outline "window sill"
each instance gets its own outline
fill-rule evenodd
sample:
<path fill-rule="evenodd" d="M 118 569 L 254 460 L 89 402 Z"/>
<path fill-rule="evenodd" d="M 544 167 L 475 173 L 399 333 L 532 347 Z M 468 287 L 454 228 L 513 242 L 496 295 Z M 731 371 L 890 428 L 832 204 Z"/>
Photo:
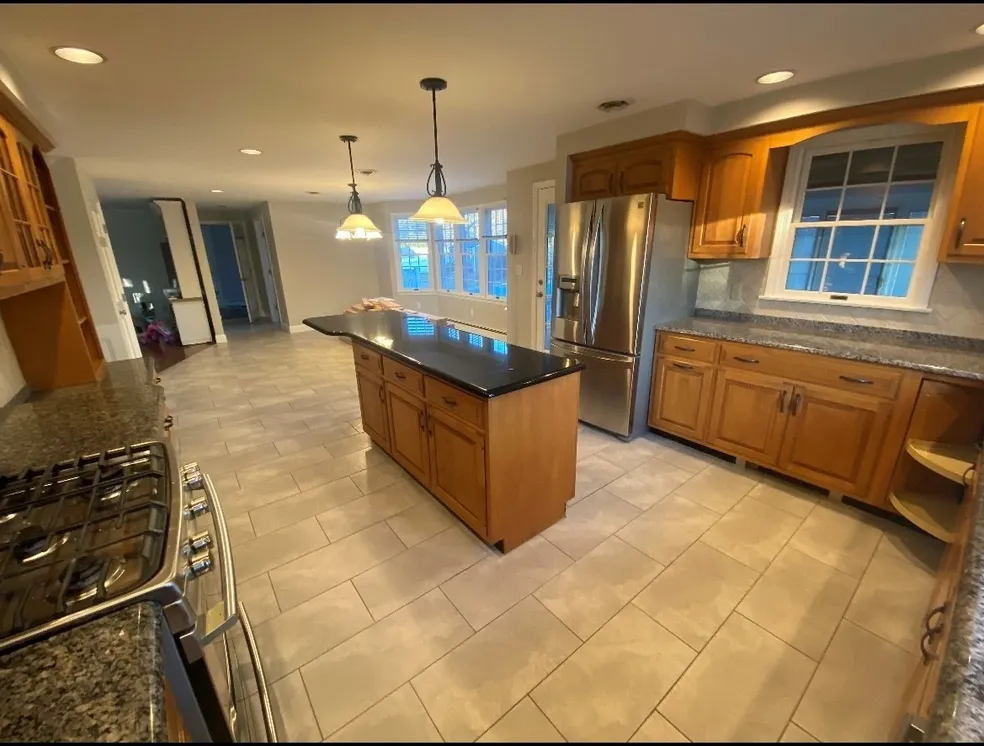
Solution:
<path fill-rule="evenodd" d="M 506 306 L 507 302 L 507 298 L 502 299 L 453 291 L 437 290 L 407 290 L 401 289 L 397 291 L 397 296 L 402 294 L 418 296 L 439 297 L 450 297 L 477 302 Z"/>
<path fill-rule="evenodd" d="M 825 307 L 845 307 L 876 310 L 885 310 L 901 312 L 927 314 L 932 313 L 932 309 L 925 306 L 920 306 L 854 302 L 850 301 L 830 301 L 826 300 L 769 295 L 760 295 L 757 300 L 770 302 L 807 304 Z"/>

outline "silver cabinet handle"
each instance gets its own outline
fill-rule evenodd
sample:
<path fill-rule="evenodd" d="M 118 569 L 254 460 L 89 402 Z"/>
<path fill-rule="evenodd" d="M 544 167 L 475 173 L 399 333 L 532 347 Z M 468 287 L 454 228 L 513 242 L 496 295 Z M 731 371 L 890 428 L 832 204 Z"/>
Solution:
<path fill-rule="evenodd" d="M 744 246 L 746 232 L 747 226 L 743 223 L 736 237 L 738 246 L 743 248 Z"/>
<path fill-rule="evenodd" d="M 780 413 L 785 413 L 785 400 L 788 392 L 784 389 L 781 393 L 779 401 L 779 405 L 778 405 Z"/>
<path fill-rule="evenodd" d="M 238 607 L 239 614 L 249 654 L 254 670 L 263 718 L 268 740 L 273 743 L 278 742 L 276 727 L 273 717 L 272 705 L 270 700 L 268 687 L 252 628 L 245 607 L 240 603 Z"/>
<path fill-rule="evenodd" d="M 966 218 L 964 217 L 959 221 L 955 235 L 954 246 L 955 249 L 959 249 L 962 243 L 963 234 L 965 229 L 966 223 Z"/>
<path fill-rule="evenodd" d="M 694 366 L 677 362 L 672 362 L 673 366 L 681 369 L 688 370 L 692 370 Z"/>
<path fill-rule="evenodd" d="M 690 347 L 678 345 L 674 345 L 674 348 L 681 351 L 688 352 L 694 352 L 697 350 L 693 347 Z"/>
<path fill-rule="evenodd" d="M 868 379 L 849 376 L 841 375 L 838 377 L 842 380 L 853 383 L 865 385 L 870 385 L 874 383 L 872 380 Z"/>
<path fill-rule="evenodd" d="M 798 412 L 800 404 L 802 399 L 801 394 L 797 393 L 791 398 L 790 411 L 792 416 L 796 416 Z"/>
<path fill-rule="evenodd" d="M 760 362 L 758 359 L 748 358 L 750 357 L 735 356 L 733 359 L 740 362 L 751 364 L 757 364 Z"/>

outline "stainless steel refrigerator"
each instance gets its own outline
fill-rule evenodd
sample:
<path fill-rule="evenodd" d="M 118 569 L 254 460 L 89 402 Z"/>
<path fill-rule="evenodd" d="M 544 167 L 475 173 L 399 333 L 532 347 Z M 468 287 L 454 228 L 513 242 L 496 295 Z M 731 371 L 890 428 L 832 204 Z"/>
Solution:
<path fill-rule="evenodd" d="M 669 200 L 654 193 L 564 204 L 558 216 L 551 351 L 587 363 L 581 377 L 579 419 L 628 440 L 646 430 L 655 338 L 655 324 L 693 314 L 699 267 L 686 258 L 693 204 Z"/>

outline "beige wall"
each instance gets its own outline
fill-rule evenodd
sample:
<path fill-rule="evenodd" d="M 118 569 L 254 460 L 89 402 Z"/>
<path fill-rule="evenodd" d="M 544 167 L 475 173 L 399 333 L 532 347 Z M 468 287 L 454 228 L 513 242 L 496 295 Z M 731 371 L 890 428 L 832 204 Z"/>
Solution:
<path fill-rule="evenodd" d="M 7 403 L 24 388 L 26 384 L 11 344 L 1 318 L 0 319 L 0 406 Z"/>
<path fill-rule="evenodd" d="M 270 317 L 270 308 L 266 290 L 252 216 L 250 210 L 202 206 L 198 207 L 199 222 L 227 222 L 232 224 L 234 236 L 237 240 L 243 239 L 247 248 L 249 265 L 246 269 L 255 286 L 255 292 L 259 302 L 259 310 L 266 318 Z"/>

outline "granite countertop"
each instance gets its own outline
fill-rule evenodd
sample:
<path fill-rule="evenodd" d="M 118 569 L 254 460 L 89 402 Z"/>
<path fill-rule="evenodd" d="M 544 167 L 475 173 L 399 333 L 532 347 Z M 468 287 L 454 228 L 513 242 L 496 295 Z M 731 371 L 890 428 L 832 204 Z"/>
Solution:
<path fill-rule="evenodd" d="M 167 741 L 163 667 L 160 643 L 161 610 L 155 603 L 145 603 L 125 608 L 0 656 L 0 741 Z M 25 402 L 15 406 L 0 424 L 0 473 L 16 473 L 23 469 L 134 442 L 163 438 L 163 391 L 153 384 L 153 367 L 142 360 L 109 363 L 103 381 L 33 395 Z"/>
<path fill-rule="evenodd" d="M 927 372 L 984 381 L 984 341 L 930 334 L 884 330 L 840 324 L 805 322 L 740 314 L 700 315 L 658 325 L 659 330 L 813 353 L 853 360 L 891 365 Z"/>
<path fill-rule="evenodd" d="M 482 397 L 493 397 L 582 370 L 585 365 L 572 359 L 540 352 L 461 330 L 446 322 L 394 311 L 376 311 L 304 319 L 304 324 L 324 334 L 355 339 L 369 347 L 418 367 L 435 376 Z"/>

